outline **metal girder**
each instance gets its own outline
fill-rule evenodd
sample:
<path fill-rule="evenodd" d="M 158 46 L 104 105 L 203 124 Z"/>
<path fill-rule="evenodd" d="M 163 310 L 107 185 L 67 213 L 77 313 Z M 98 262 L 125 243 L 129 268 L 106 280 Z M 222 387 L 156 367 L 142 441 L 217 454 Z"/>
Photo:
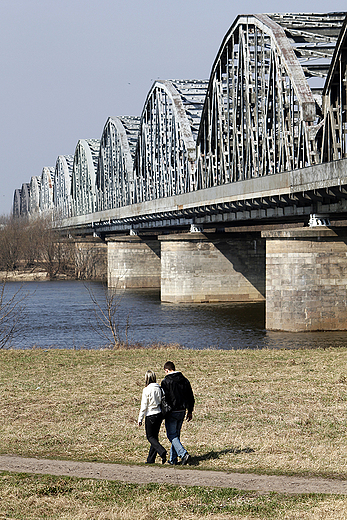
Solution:
<path fill-rule="evenodd" d="M 316 44 L 312 46 L 307 45 L 303 46 L 296 46 L 294 51 L 299 60 L 302 58 L 320 59 L 324 58 L 331 59 L 334 53 L 335 45 L 326 46 L 328 45 L 318 47 Z"/>
<path fill-rule="evenodd" d="M 270 17 L 266 15 L 257 15 L 256 18 L 262 21 L 264 25 L 261 30 L 268 32 L 268 27 L 272 33 L 272 45 L 276 47 L 279 57 L 283 62 L 284 70 L 277 72 L 287 75 L 292 85 L 293 94 L 297 99 L 297 106 L 303 121 L 314 121 L 316 113 L 315 106 L 315 102 L 310 88 L 307 83 L 302 69 L 283 27 L 277 23 Z"/>
<path fill-rule="evenodd" d="M 347 199 L 347 191 L 344 187 L 340 186 L 338 187 L 336 187 L 330 188 L 330 191 L 335 194 L 337 199 Z"/>
<path fill-rule="evenodd" d="M 55 214 L 54 219 L 65 218 L 72 216 L 71 190 L 71 186 L 73 166 L 73 161 L 74 157 L 70 154 L 65 156 L 61 155 L 57 159 L 55 169 L 53 188 L 53 198 Z"/>
<path fill-rule="evenodd" d="M 40 192 L 41 180 L 39 176 L 32 176 L 30 182 L 30 191 L 29 210 L 29 214 L 32 215 L 38 214 L 40 211 Z"/>
<path fill-rule="evenodd" d="M 26 216 L 29 214 L 30 194 L 30 184 L 28 183 L 23 183 L 22 186 L 20 193 L 20 213 L 22 216 Z"/>
<path fill-rule="evenodd" d="M 134 192 L 135 203 L 179 194 L 195 190 L 197 185 L 195 164 L 196 156 L 196 144 L 195 139 L 208 81 L 189 80 L 191 81 L 174 80 L 170 81 L 156 81 L 152 87 L 147 97 L 142 114 L 135 161 Z"/>
<path fill-rule="evenodd" d="M 72 206 L 72 211 L 74 216 L 90 214 L 96 211 L 96 173 L 97 169 L 100 145 L 100 140 L 94 139 L 80 139 L 77 144 L 74 156 L 71 188 Z"/>
<path fill-rule="evenodd" d="M 321 157 L 323 162 L 346 158 L 347 156 L 347 17 L 346 17 L 339 37 L 331 63 L 329 72 L 323 92 L 323 101 L 324 127 L 322 141 L 322 155 Z"/>
<path fill-rule="evenodd" d="M 44 214 L 53 211 L 53 181 L 55 168 L 51 167 L 44 167 L 42 171 L 41 177 L 40 188 L 40 197 L 39 202 L 40 212 Z"/>
<path fill-rule="evenodd" d="M 134 189 L 133 166 L 136 146 L 140 123 L 140 118 L 133 116 L 122 116 L 108 119 L 105 125 L 101 139 L 99 161 L 96 177 L 97 199 L 97 210 L 100 211 L 124 206 L 134 202 Z"/>
<path fill-rule="evenodd" d="M 12 211 L 13 215 L 15 218 L 19 218 L 20 216 L 20 189 L 15 189 L 14 194 L 13 203 L 13 207 Z"/>

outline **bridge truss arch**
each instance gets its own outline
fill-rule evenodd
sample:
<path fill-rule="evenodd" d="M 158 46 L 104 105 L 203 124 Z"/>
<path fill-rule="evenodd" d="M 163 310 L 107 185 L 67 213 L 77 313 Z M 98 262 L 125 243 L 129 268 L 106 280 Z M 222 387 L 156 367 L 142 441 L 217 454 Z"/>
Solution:
<path fill-rule="evenodd" d="M 73 165 L 73 155 L 61 155 L 57 159 L 55 169 L 53 189 L 53 197 L 55 212 L 57 218 L 67 218 L 72 216 L 71 205 L 71 184 Z"/>
<path fill-rule="evenodd" d="M 147 97 L 142 114 L 136 152 L 135 167 L 135 202 L 139 202 L 176 195 L 192 191 L 197 188 L 196 168 L 196 137 L 207 86 L 207 80 L 164 80 L 155 82 Z"/>
<path fill-rule="evenodd" d="M 40 194 L 41 178 L 38 176 L 32 176 L 30 182 L 30 191 L 29 210 L 29 214 L 32 216 L 36 214 L 39 214 L 40 210 Z"/>
<path fill-rule="evenodd" d="M 347 158 L 347 16 L 346 18 L 337 43 L 324 89 L 323 94 L 324 124 L 322 155 L 322 161 L 324 162 Z"/>
<path fill-rule="evenodd" d="M 23 183 L 22 186 L 20 194 L 20 212 L 21 216 L 28 216 L 29 214 L 30 198 L 30 184 L 28 183 Z"/>
<path fill-rule="evenodd" d="M 55 171 L 54 167 L 44 167 L 42 171 L 41 177 L 40 196 L 40 209 L 42 213 L 47 213 L 53 210 L 53 187 L 54 171 Z"/>
<path fill-rule="evenodd" d="M 14 192 L 13 205 L 13 209 L 12 213 L 15 218 L 19 218 L 20 216 L 20 206 L 21 208 L 20 199 L 20 192 L 21 190 L 17 188 Z"/>
<path fill-rule="evenodd" d="M 95 212 L 96 206 L 96 184 L 95 184 L 100 146 L 100 140 L 96 139 L 80 139 L 77 144 L 73 162 L 73 168 L 71 189 L 72 203 L 72 207 L 74 216 L 85 215 Z"/>
<path fill-rule="evenodd" d="M 109 117 L 105 125 L 101 138 L 99 159 L 96 177 L 97 201 L 97 210 L 100 211 L 125 206 L 134 202 L 134 185 L 133 178 L 134 160 L 137 140 L 140 123 L 140 117 L 130 116 L 120 116 L 115 118 Z"/>
<path fill-rule="evenodd" d="M 335 46 L 346 13 L 333 13 L 325 15 L 303 15 L 299 14 L 273 15 L 242 15 L 237 18 L 224 39 L 213 66 L 203 111 L 197 144 L 198 166 L 198 188 L 205 188 L 300 168 L 320 163 L 318 134 L 323 122 L 322 105 L 322 83 L 327 75 Z M 318 80 L 317 87 L 312 79 Z"/>

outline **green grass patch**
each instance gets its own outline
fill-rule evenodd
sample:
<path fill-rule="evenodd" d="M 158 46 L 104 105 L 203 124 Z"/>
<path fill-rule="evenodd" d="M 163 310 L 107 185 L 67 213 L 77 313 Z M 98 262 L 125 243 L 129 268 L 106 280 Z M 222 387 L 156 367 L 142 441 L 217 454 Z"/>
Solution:
<path fill-rule="evenodd" d="M 196 520 L 208 518 L 247 519 L 269 519 L 332 518 L 346 518 L 340 514 L 347 513 L 347 502 L 344 498 L 319 495 L 303 495 L 291 496 L 273 493 L 262 495 L 252 492 L 240 491 L 233 489 L 221 489 L 151 484 L 143 485 L 129 484 L 99 480 L 82 479 L 63 477 L 2 473 L 0 475 L 0 519 L 10 518 L 18 520 L 65 519 L 148 519 L 156 520 L 187 519 Z M 329 516 L 317 516 L 326 512 Z"/>

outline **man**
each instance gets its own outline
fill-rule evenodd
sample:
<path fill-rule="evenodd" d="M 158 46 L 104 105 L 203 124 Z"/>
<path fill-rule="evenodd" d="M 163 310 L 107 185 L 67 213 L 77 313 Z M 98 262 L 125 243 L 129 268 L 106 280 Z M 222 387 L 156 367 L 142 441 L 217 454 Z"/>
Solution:
<path fill-rule="evenodd" d="M 169 361 L 164 364 L 165 377 L 160 385 L 164 391 L 167 402 L 170 404 L 172 411 L 165 417 L 165 424 L 167 436 L 171 444 L 169 464 L 176 465 L 180 456 L 181 464 L 187 465 L 191 457 L 180 441 L 180 434 L 186 411 L 187 410 L 186 420 L 189 422 L 192 418 L 192 414 L 195 402 L 193 392 L 189 380 L 180 372 L 176 371 L 174 363 Z"/>

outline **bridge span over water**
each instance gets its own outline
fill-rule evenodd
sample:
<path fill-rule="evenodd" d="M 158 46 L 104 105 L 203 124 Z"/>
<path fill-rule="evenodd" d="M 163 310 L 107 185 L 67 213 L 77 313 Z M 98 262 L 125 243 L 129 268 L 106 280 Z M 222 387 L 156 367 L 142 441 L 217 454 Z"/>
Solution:
<path fill-rule="evenodd" d="M 209 80 L 165 80 L 155 82 L 147 95 L 141 116 L 109 117 L 100 139 L 80 139 L 73 156 L 58 156 L 55 168 L 46 168 L 14 194 L 14 216 L 52 213 L 55 226 L 70 235 L 91 236 L 107 244 L 109 285 L 129 287 L 161 286 L 161 300 L 175 302 L 218 301 L 266 301 L 266 326 L 271 329 L 294 330 L 324 330 L 347 329 L 347 140 L 347 34 L 346 13 L 294 14 L 239 15 L 225 36 L 213 64 Z"/>

